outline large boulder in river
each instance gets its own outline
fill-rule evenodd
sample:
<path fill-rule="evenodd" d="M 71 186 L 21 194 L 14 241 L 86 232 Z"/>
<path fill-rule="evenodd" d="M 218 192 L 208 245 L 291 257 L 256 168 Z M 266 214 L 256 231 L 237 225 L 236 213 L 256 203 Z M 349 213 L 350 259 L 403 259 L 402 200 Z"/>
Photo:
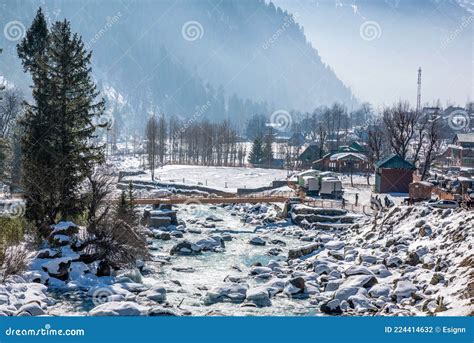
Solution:
<path fill-rule="evenodd" d="M 253 245 L 262 246 L 266 245 L 266 241 L 262 238 L 257 236 L 258 237 L 252 237 L 254 238 L 250 239 L 249 244 Z"/>
<path fill-rule="evenodd" d="M 246 294 L 246 300 L 253 303 L 258 306 L 271 306 L 271 302 L 268 290 L 264 287 L 256 287 L 248 290 Z"/>
<path fill-rule="evenodd" d="M 170 255 L 194 255 L 199 254 L 201 253 L 201 249 L 202 248 L 197 245 L 186 240 L 180 242 L 173 246 L 170 252 Z"/>
<path fill-rule="evenodd" d="M 324 245 L 320 243 L 313 243 L 315 244 L 305 245 L 305 246 L 293 249 L 290 249 L 288 253 L 288 259 L 294 259 L 299 258 L 303 256 L 308 255 L 324 247 Z"/>
<path fill-rule="evenodd" d="M 210 236 L 202 239 L 196 242 L 195 244 L 199 247 L 200 247 L 202 251 L 216 251 L 216 250 L 225 248 L 225 244 L 224 241 L 221 236 L 213 235 L 215 236 Z"/>
<path fill-rule="evenodd" d="M 220 302 L 232 302 L 237 303 L 242 302 L 246 299 L 246 295 L 248 287 L 246 284 L 234 283 L 230 283 L 232 284 L 227 284 L 222 286 L 216 287 L 207 292 L 204 302 L 208 305 Z"/>
<path fill-rule="evenodd" d="M 142 295 L 151 300 L 157 302 L 164 302 L 166 299 L 166 289 L 161 285 L 155 285 L 151 287 L 151 288 L 144 292 L 140 293 L 140 295 Z"/>
<path fill-rule="evenodd" d="M 337 299 L 333 299 L 323 303 L 320 307 L 320 311 L 327 314 L 333 315 L 337 315 L 342 314 L 342 310 L 340 305 L 341 305 L 339 300 Z"/>
<path fill-rule="evenodd" d="M 290 279 L 286 284 L 284 290 L 285 293 L 290 295 L 303 294 L 305 291 L 305 280 L 301 277 L 295 277 L 297 278 Z"/>
<path fill-rule="evenodd" d="M 157 228 L 161 226 L 167 226 L 171 224 L 174 225 L 178 225 L 177 214 L 173 209 L 163 208 L 151 210 L 147 209 L 144 212 L 142 220 L 142 224 Z"/>

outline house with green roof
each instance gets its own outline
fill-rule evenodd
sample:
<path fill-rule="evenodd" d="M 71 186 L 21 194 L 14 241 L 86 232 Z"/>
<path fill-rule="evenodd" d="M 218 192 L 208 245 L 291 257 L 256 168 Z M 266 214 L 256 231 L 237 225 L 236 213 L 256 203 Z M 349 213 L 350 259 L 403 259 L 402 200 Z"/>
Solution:
<path fill-rule="evenodd" d="M 413 173 L 417 168 L 411 163 L 407 161 L 397 154 L 392 154 L 375 163 L 375 192 L 380 193 L 409 193 L 409 184 L 413 182 Z"/>

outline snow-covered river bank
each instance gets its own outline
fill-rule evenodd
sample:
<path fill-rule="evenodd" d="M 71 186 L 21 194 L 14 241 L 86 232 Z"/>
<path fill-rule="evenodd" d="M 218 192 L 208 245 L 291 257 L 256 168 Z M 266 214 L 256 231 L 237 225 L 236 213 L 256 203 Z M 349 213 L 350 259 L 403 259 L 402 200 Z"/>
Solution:
<path fill-rule="evenodd" d="M 112 276 L 97 276 L 97 262 L 86 264 L 66 245 L 37 252 L 29 271 L 20 277 L 13 277 L 0 287 L 0 312 L 7 315 L 329 315 L 465 315 L 473 312 L 470 287 L 474 258 L 472 254 L 474 213 L 461 210 L 439 210 L 426 207 L 396 206 L 376 221 L 370 217 L 352 215 L 341 209 L 321 209 L 298 205 L 293 208 L 290 220 L 277 217 L 278 208 L 262 205 L 199 206 L 180 206 L 177 213 L 178 225 L 156 228 L 146 228 L 152 260 L 138 264 L 139 270 L 121 272 Z M 54 229 L 64 240 L 66 224 Z"/>

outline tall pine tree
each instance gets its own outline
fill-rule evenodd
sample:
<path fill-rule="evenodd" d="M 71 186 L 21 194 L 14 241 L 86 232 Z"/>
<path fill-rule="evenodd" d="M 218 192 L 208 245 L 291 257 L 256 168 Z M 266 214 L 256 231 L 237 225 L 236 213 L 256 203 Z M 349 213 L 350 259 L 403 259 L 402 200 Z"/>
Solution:
<path fill-rule="evenodd" d="M 260 137 L 256 137 L 253 142 L 251 150 L 249 154 L 249 162 L 254 165 L 256 165 L 262 163 L 263 157 L 262 143 L 262 139 Z"/>
<path fill-rule="evenodd" d="M 275 135 L 273 127 L 269 126 L 263 140 L 262 157 L 262 163 L 269 166 L 273 163 L 274 159 L 272 146 L 275 140 Z"/>
<path fill-rule="evenodd" d="M 0 137 L 0 182 L 5 181 L 8 175 L 8 164 L 10 152 L 8 142 L 4 137 Z M 3 91 L 5 87 L 1 84 L 0 85 L 0 102 L 2 99 L 2 91 Z M 0 49 L 0 54 L 2 53 L 2 49 Z"/>
<path fill-rule="evenodd" d="M 85 50 L 84 44 L 79 36 L 71 33 L 69 22 L 65 20 L 54 24 L 49 33 L 44 28 L 45 22 L 41 10 L 38 14 L 24 39 L 18 47 L 18 55 L 22 60 L 24 68 L 32 73 L 34 104 L 29 107 L 22 124 L 24 131 L 22 145 L 24 169 L 24 185 L 27 197 L 27 216 L 37 221 L 51 223 L 59 219 L 71 219 L 84 209 L 79 187 L 86 177 L 91 174 L 96 164 L 103 161 L 103 147 L 94 144 L 97 118 L 104 112 L 104 100 L 97 101 L 98 92 L 92 80 L 90 67 L 91 53 Z M 47 42 L 46 48 L 40 43 Z"/>
<path fill-rule="evenodd" d="M 22 62 L 25 71 L 31 74 L 33 82 L 32 89 L 33 103 L 25 106 L 25 115 L 20 122 L 22 159 L 24 173 L 22 183 L 26 197 L 26 217 L 40 224 L 44 221 L 52 222 L 46 218 L 51 214 L 49 210 L 56 206 L 57 201 L 56 184 L 49 174 L 52 160 L 52 140 L 50 128 L 54 123 L 50 112 L 48 108 L 49 84 L 47 69 L 45 64 L 47 57 L 46 52 L 48 44 L 49 34 L 45 18 L 40 8 L 24 38 L 17 47 L 18 55 Z"/>

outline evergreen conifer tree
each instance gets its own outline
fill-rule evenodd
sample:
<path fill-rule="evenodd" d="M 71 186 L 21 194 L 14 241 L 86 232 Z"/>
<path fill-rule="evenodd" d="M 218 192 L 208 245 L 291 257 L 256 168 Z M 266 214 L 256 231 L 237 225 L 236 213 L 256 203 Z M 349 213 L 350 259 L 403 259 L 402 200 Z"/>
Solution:
<path fill-rule="evenodd" d="M 58 219 L 69 219 L 80 213 L 83 208 L 82 198 L 79 191 L 79 187 L 86 177 L 92 173 L 95 165 L 103 161 L 103 147 L 95 145 L 94 141 L 97 119 L 104 111 L 104 100 L 96 101 L 98 94 L 96 87 L 91 78 L 91 70 L 90 65 L 91 53 L 85 50 L 84 44 L 79 36 L 71 33 L 69 22 L 65 20 L 54 24 L 49 32 L 43 15 L 40 9 L 31 27 L 18 47 L 18 54 L 26 71 L 31 73 L 33 80 L 33 92 L 34 104 L 28 107 L 22 124 L 23 134 L 22 146 L 24 173 L 23 181 L 27 199 L 27 218 L 42 222 L 52 223 Z"/>
<path fill-rule="evenodd" d="M 263 140 L 262 157 L 262 163 L 268 165 L 272 164 L 274 159 L 272 146 L 274 142 L 274 132 L 273 127 L 269 126 Z"/>
<path fill-rule="evenodd" d="M 262 140 L 260 137 L 256 137 L 253 142 L 251 150 L 249 154 L 249 162 L 254 165 L 256 165 L 262 163 L 263 155 L 262 144 Z"/>

